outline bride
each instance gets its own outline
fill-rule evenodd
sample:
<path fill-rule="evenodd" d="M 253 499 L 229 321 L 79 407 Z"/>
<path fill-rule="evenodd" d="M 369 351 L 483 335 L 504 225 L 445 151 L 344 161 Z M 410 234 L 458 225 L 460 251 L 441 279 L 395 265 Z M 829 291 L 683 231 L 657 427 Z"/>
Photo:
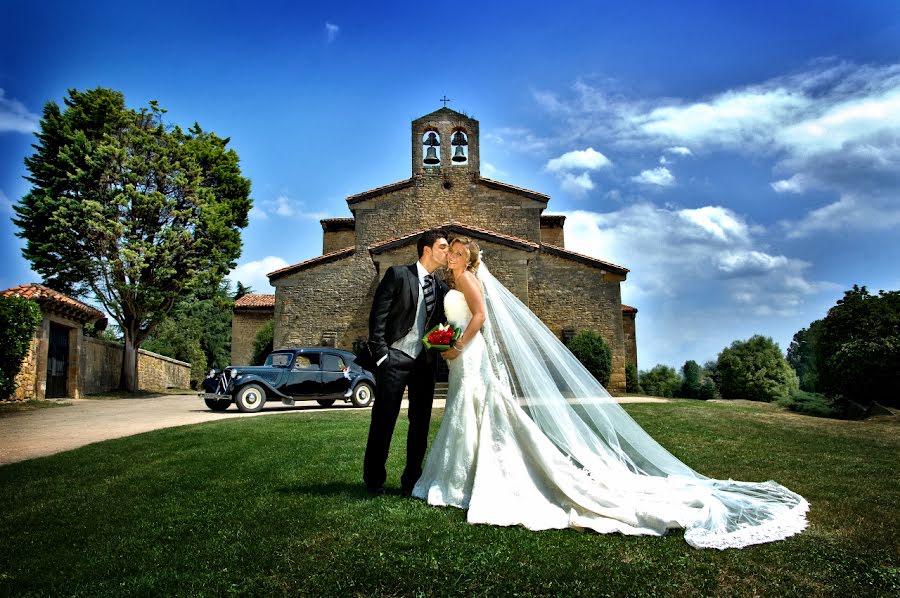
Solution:
<path fill-rule="evenodd" d="M 803 497 L 772 481 L 758 483 L 711 479 L 697 473 L 668 452 L 637 425 L 543 323 L 482 265 L 477 242 L 463 236 L 452 241 L 448 261 L 451 291 L 444 296 L 447 320 L 465 331 L 453 348 L 444 353 L 450 370 L 445 414 L 412 495 L 432 504 L 466 509 L 469 524 L 520 525 L 533 530 L 573 528 L 635 535 L 662 535 L 672 528 L 683 528 L 686 542 L 697 548 L 733 548 L 784 539 L 805 529 L 808 504 Z"/>

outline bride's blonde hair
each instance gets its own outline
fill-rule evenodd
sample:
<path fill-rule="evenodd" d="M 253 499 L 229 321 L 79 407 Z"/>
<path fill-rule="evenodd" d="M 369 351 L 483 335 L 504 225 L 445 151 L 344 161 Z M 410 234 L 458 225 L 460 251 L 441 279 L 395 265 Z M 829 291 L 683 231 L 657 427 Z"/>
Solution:
<path fill-rule="evenodd" d="M 466 271 L 476 272 L 480 264 L 480 249 L 477 242 L 468 237 L 462 236 L 454 238 L 450 242 L 450 247 L 457 243 L 462 245 L 466 254 Z M 448 269 L 448 278 L 447 283 L 450 288 L 456 288 L 453 272 Z"/>

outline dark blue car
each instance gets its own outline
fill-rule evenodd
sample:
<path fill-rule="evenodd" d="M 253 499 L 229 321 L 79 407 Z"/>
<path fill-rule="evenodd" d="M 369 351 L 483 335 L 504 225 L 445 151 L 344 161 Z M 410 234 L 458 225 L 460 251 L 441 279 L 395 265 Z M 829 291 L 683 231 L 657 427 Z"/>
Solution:
<path fill-rule="evenodd" d="M 351 352 L 327 347 L 282 349 L 271 353 L 262 366 L 230 366 L 219 372 L 213 370 L 203 383 L 204 392 L 199 394 L 209 408 L 215 411 L 225 411 L 233 401 L 241 412 L 255 412 L 260 411 L 267 400 L 277 398 L 284 404 L 293 405 L 296 400 L 315 400 L 323 406 L 331 406 L 338 398 L 357 407 L 368 407 L 374 399 L 375 381 L 372 374 L 355 363 L 356 356 Z"/>

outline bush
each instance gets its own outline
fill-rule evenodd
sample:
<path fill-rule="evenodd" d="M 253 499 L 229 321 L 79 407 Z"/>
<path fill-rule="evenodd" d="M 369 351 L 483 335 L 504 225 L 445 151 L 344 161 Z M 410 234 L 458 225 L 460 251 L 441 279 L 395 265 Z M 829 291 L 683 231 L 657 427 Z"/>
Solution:
<path fill-rule="evenodd" d="M 262 365 L 265 361 L 267 357 L 273 350 L 274 332 L 274 321 L 269 321 L 258 330 L 254 340 L 251 361 L 251 365 Z"/>
<path fill-rule="evenodd" d="M 859 405 L 847 410 L 844 405 L 834 403 L 822 394 L 798 390 L 793 392 L 789 398 L 777 401 L 779 405 L 792 411 L 818 417 L 849 419 L 856 419 L 864 416 L 864 411 Z"/>
<path fill-rule="evenodd" d="M 736 341 L 719 354 L 716 368 L 719 381 L 719 391 L 724 399 L 733 400 L 742 399 L 768 402 L 788 399 L 799 387 L 797 375 L 782 355 L 779 346 L 770 338 L 757 335 L 745 341 Z"/>
<path fill-rule="evenodd" d="M 696 398 L 700 400 L 712 400 L 718 398 L 718 392 L 715 384 L 711 378 L 705 377 L 700 387 L 698 395 Z"/>
<path fill-rule="evenodd" d="M 637 366 L 629 362 L 625 365 L 626 377 L 626 392 L 631 393 L 640 393 L 642 390 L 639 383 Z"/>
<path fill-rule="evenodd" d="M 38 305 L 32 301 L 20 297 L 8 296 L 0 296 L 0 400 L 5 400 L 10 398 L 15 390 L 15 379 L 30 348 L 35 329 L 41 324 L 42 314 Z"/>
<path fill-rule="evenodd" d="M 679 389 L 681 385 L 681 379 L 674 368 L 660 364 L 648 371 L 641 372 L 639 378 L 640 385 L 644 392 L 650 395 L 662 397 L 672 397 Z"/>
<path fill-rule="evenodd" d="M 612 354 L 610 348 L 599 334 L 586 329 L 578 334 L 569 341 L 568 347 L 585 367 L 604 387 L 608 386 L 612 367 Z"/>

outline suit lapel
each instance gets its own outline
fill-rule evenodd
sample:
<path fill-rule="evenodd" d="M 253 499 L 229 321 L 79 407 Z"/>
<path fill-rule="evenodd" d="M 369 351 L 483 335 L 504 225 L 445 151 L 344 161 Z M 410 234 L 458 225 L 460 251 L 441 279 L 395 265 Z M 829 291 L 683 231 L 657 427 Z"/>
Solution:
<path fill-rule="evenodd" d="M 411 293 L 411 305 L 414 310 L 418 302 L 419 294 L 419 289 L 418 272 L 416 262 L 406 268 L 408 282 Z"/>

